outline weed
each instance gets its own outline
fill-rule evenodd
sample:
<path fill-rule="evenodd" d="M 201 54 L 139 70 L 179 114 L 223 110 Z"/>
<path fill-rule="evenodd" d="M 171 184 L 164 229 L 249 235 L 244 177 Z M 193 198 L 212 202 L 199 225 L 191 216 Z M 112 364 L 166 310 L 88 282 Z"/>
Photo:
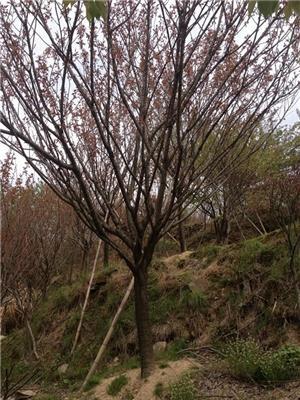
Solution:
<path fill-rule="evenodd" d="M 99 384 L 102 378 L 102 375 L 100 374 L 96 374 L 92 376 L 87 383 L 84 390 L 87 391 L 88 391 L 94 387 L 95 386 Z"/>
<path fill-rule="evenodd" d="M 221 246 L 210 244 L 200 248 L 200 249 L 195 252 L 194 252 L 192 256 L 197 259 L 202 260 L 203 266 L 204 267 L 208 266 L 218 255 L 220 251 L 221 247 Z"/>
<path fill-rule="evenodd" d="M 158 398 L 162 398 L 164 390 L 163 384 L 160 382 L 158 382 L 155 387 L 153 392 L 154 396 Z"/>
<path fill-rule="evenodd" d="M 56 400 L 60 399 L 55 395 L 51 394 L 40 394 L 36 397 L 34 398 L 37 400 Z"/>
<path fill-rule="evenodd" d="M 185 350 L 188 346 L 188 344 L 186 340 L 182 338 L 178 338 L 171 342 L 169 343 L 166 350 L 159 355 L 159 359 L 163 361 L 174 361 L 180 358 L 182 350 Z"/>
<path fill-rule="evenodd" d="M 260 367 L 262 350 L 260 346 L 257 341 L 251 340 L 246 340 L 243 339 L 230 342 L 225 346 L 224 353 L 225 358 L 228 363 L 231 370 L 234 375 L 247 379 L 256 377 Z"/>
<path fill-rule="evenodd" d="M 256 341 L 247 339 L 249 340 L 239 340 L 229 343 L 225 347 L 224 355 L 232 372 L 236 376 L 260 382 L 278 382 L 300 377 L 300 346 L 285 346 L 275 351 L 264 351 L 260 345 Z"/>
<path fill-rule="evenodd" d="M 128 382 L 128 378 L 124 375 L 120 375 L 120 376 L 114 379 L 109 385 L 107 389 L 107 393 L 112 396 L 116 396 Z"/>
<path fill-rule="evenodd" d="M 163 362 L 159 364 L 159 368 L 162 369 L 164 369 L 168 367 L 170 365 L 167 363 Z"/>
<path fill-rule="evenodd" d="M 122 400 L 134 400 L 134 395 L 130 390 L 126 389 L 125 390 L 122 396 Z"/>
<path fill-rule="evenodd" d="M 206 309 L 207 305 L 207 297 L 203 291 L 197 288 L 190 289 L 189 287 L 181 291 L 180 300 L 181 305 L 185 307 L 194 311 Z"/>
<path fill-rule="evenodd" d="M 169 390 L 170 396 L 170 400 L 195 400 L 199 397 L 198 396 L 197 390 L 193 381 L 190 375 L 191 374 L 185 374 L 179 379 L 177 381 L 170 385 Z"/>
<path fill-rule="evenodd" d="M 262 375 L 265 381 L 278 382 L 300 377 L 300 347 L 296 346 L 288 345 L 290 346 L 285 346 L 273 352 L 267 352 L 263 358 L 260 366 Z"/>
<path fill-rule="evenodd" d="M 266 249 L 266 246 L 256 239 L 252 239 L 244 242 L 239 252 L 238 258 L 235 264 L 235 268 L 238 273 L 242 274 L 249 271 L 251 267 L 252 269 L 254 264 L 259 261 L 261 254 L 263 254 Z"/>

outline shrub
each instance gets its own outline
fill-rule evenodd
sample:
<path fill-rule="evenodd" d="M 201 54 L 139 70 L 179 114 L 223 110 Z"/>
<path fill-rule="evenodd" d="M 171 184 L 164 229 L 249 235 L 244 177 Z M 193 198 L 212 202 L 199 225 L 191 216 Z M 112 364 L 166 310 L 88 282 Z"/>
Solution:
<path fill-rule="evenodd" d="M 176 360 L 180 358 L 181 356 L 182 351 L 186 349 L 188 346 L 188 342 L 183 338 L 176 338 L 176 339 L 168 344 L 167 348 L 163 354 L 162 355 L 164 360 L 170 361 L 171 360 Z"/>
<path fill-rule="evenodd" d="M 289 346 L 284 346 L 275 351 L 264 351 L 260 345 L 253 340 L 236 340 L 238 341 L 228 343 L 225 347 L 224 354 L 225 358 L 228 363 L 232 373 L 236 376 L 261 382 L 278 382 L 300 377 L 300 347 L 291 345 Z"/>
<path fill-rule="evenodd" d="M 99 374 L 96 374 L 92 376 L 87 383 L 87 385 L 86 385 L 84 390 L 87 391 L 88 391 L 100 383 L 101 377 Z"/>
<path fill-rule="evenodd" d="M 197 390 L 191 377 L 189 374 L 185 374 L 177 381 L 171 385 L 170 386 L 169 390 L 170 396 L 170 400 L 194 400 L 198 398 Z"/>
<path fill-rule="evenodd" d="M 134 394 L 130 391 L 126 389 L 122 395 L 122 400 L 134 400 Z"/>
<path fill-rule="evenodd" d="M 208 266 L 218 255 L 220 251 L 221 247 L 221 246 L 210 244 L 209 244 L 205 246 L 201 246 L 198 250 L 193 253 L 193 258 L 195 258 L 202 261 L 204 267 Z"/>
<path fill-rule="evenodd" d="M 162 398 L 164 390 L 163 385 L 161 382 L 158 382 L 155 387 L 153 392 L 154 396 L 158 398 Z"/>
<path fill-rule="evenodd" d="M 128 378 L 124 375 L 120 375 L 120 376 L 114 379 L 109 385 L 107 389 L 107 393 L 112 396 L 116 396 L 128 382 Z"/>
<path fill-rule="evenodd" d="M 180 303 L 184 306 L 194 311 L 199 310 L 204 310 L 207 306 L 207 296 L 200 289 L 196 288 L 190 289 L 191 288 L 187 288 L 181 291 L 180 299 Z"/>
<path fill-rule="evenodd" d="M 259 371 L 261 360 L 262 350 L 260 346 L 256 341 L 252 340 L 244 340 L 242 339 L 227 343 L 224 350 L 224 354 L 225 358 L 228 363 L 231 370 L 233 374 L 239 377 L 246 378 L 252 378 L 256 377 Z"/>
<path fill-rule="evenodd" d="M 285 346 L 273 352 L 267 352 L 263 358 L 261 364 L 261 370 L 264 380 L 276 382 L 283 381 L 299 377 L 300 375 L 300 347 L 298 346 L 288 345 L 290 346 Z"/>
<path fill-rule="evenodd" d="M 248 272 L 249 268 L 253 268 L 253 264 L 254 264 L 259 261 L 261 254 L 266 250 L 266 246 L 256 239 L 252 239 L 244 242 L 239 252 L 239 254 L 237 262 L 235 266 L 237 270 L 239 273 L 244 272 Z"/>

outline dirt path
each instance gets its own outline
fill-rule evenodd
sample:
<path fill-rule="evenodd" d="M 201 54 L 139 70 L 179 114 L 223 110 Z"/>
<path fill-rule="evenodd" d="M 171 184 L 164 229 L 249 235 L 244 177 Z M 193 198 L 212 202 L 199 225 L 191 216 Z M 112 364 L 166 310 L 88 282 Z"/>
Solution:
<path fill-rule="evenodd" d="M 112 400 L 113 398 L 119 400 L 128 400 L 130 397 L 135 400 L 155 400 L 156 398 L 153 393 L 157 383 L 161 383 L 165 386 L 167 386 L 185 372 L 194 367 L 198 367 L 198 364 L 193 359 L 183 359 L 173 362 L 169 362 L 167 367 L 162 369 L 156 368 L 151 377 L 145 380 L 140 380 L 140 370 L 138 369 L 131 370 L 125 373 L 128 379 L 128 383 L 117 397 L 112 397 L 106 393 L 109 385 L 115 377 L 112 377 L 105 380 L 93 390 L 94 399 L 105 400 Z"/>

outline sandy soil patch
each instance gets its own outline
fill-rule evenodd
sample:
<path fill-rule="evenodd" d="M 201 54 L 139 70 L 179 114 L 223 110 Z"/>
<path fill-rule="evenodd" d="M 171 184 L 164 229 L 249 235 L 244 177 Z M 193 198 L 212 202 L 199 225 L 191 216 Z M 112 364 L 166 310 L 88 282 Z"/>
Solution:
<path fill-rule="evenodd" d="M 113 377 L 103 380 L 93 391 L 94 399 L 109 400 L 115 399 L 120 400 L 127 400 L 128 393 L 133 394 L 135 400 L 155 400 L 155 397 L 153 393 L 157 383 L 161 383 L 165 386 L 167 386 L 177 378 L 190 369 L 199 365 L 194 360 L 188 359 L 182 359 L 177 361 L 169 362 L 167 367 L 162 369 L 157 367 L 153 373 L 148 379 L 144 380 L 140 379 L 140 369 L 135 369 L 124 373 L 128 379 L 128 383 L 122 390 L 118 396 L 114 397 L 107 394 L 107 389 L 109 385 L 115 377 Z"/>

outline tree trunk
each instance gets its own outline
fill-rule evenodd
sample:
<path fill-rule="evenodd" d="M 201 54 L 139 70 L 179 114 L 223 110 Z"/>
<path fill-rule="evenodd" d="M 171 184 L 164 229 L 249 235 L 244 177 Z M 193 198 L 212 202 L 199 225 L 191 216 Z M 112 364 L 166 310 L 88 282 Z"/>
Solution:
<path fill-rule="evenodd" d="M 299 316 L 300 314 L 300 288 L 299 283 L 298 274 L 295 268 L 295 260 L 298 254 L 298 240 L 295 245 L 290 249 L 290 262 L 289 264 L 291 272 L 293 277 L 295 290 L 296 294 L 297 305 Z"/>
<path fill-rule="evenodd" d="M 109 244 L 105 242 L 104 244 L 103 253 L 103 268 L 106 269 L 109 267 Z"/>
<path fill-rule="evenodd" d="M 143 269 L 139 269 L 135 276 L 134 286 L 135 296 L 135 312 L 137 328 L 138 341 L 141 363 L 141 377 L 146 378 L 150 375 L 153 370 L 154 366 L 154 362 L 153 345 L 152 339 L 151 326 L 149 314 L 149 306 L 147 288 L 147 271 Z"/>

